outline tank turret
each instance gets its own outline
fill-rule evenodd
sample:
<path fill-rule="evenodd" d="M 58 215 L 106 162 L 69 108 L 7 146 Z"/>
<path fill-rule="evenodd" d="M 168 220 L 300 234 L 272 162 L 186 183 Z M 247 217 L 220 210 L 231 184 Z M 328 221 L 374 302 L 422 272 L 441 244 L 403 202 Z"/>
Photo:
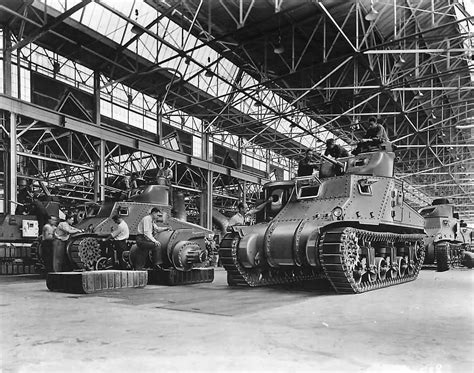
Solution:
<path fill-rule="evenodd" d="M 163 282 L 175 285 L 185 283 L 208 282 L 214 277 L 199 271 L 205 269 L 212 270 L 214 258 L 212 231 L 186 221 L 181 212 L 176 218 L 172 214 L 170 187 L 166 185 L 145 185 L 134 190 L 127 200 L 109 201 L 100 204 L 94 203 L 89 203 L 83 206 L 79 215 L 79 222 L 75 225 L 85 232 L 71 236 L 66 246 L 68 261 L 73 269 L 91 270 L 106 269 L 114 262 L 110 254 L 110 245 L 111 241 L 107 239 L 111 232 L 116 226 L 113 220 L 114 216 L 118 215 L 126 222 L 129 228 L 130 236 L 128 242 L 128 249 L 124 253 L 124 261 L 132 268 L 151 268 L 148 252 L 144 253 L 136 249 L 136 240 L 139 222 L 155 207 L 162 212 L 156 225 L 170 228 L 154 236 L 162 244 L 157 255 L 161 256 L 162 268 L 155 270 L 162 272 L 159 276 L 168 278 Z"/>
<path fill-rule="evenodd" d="M 425 264 L 431 265 L 436 264 L 438 271 L 445 271 L 451 268 L 465 265 L 472 268 L 472 253 L 474 250 L 474 236 L 471 228 L 467 227 L 464 222 L 459 220 L 459 214 L 455 211 L 455 207 L 447 198 L 438 198 L 433 201 L 431 205 L 423 208 L 419 210 L 420 214 L 425 218 L 425 228 L 427 235 L 425 242 L 426 253 Z"/>
<path fill-rule="evenodd" d="M 336 291 L 342 293 L 357 293 L 410 281 L 416 278 L 424 258 L 423 241 L 424 235 L 424 221 L 420 214 L 405 202 L 403 181 L 393 177 L 394 153 L 388 148 L 362 153 L 354 157 L 332 161 L 324 157 L 325 161 L 320 170 L 321 179 L 313 177 L 300 177 L 287 181 L 271 182 L 264 186 L 265 198 L 273 197 L 272 201 L 266 208 L 258 223 L 252 226 L 236 226 L 224 237 L 219 250 L 220 258 L 227 272 L 229 285 L 260 286 L 323 278 L 328 279 Z"/>

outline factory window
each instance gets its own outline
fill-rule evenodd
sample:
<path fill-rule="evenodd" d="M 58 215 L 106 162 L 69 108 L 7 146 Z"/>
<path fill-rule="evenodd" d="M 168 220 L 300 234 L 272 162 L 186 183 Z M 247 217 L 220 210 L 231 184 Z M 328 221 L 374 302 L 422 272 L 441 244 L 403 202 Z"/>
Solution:
<path fill-rule="evenodd" d="M 244 165 L 254 168 L 259 170 L 266 171 L 266 162 L 259 160 L 253 157 L 251 157 L 247 155 L 243 155 L 242 160 Z"/>
<path fill-rule="evenodd" d="M 101 99 L 100 102 L 100 107 L 101 115 L 107 116 L 108 117 L 112 117 L 112 107 L 111 102 L 103 99 Z"/>
<path fill-rule="evenodd" d="M 202 157 L 202 140 L 201 138 L 197 136 L 193 136 L 193 144 L 192 146 L 193 156 L 198 157 Z"/>
<path fill-rule="evenodd" d="M 128 122 L 131 125 L 135 127 L 142 128 L 143 128 L 143 117 L 142 115 L 131 110 L 128 110 L 129 115 Z"/>
<path fill-rule="evenodd" d="M 148 131 L 153 133 L 157 133 L 157 123 L 156 119 L 150 118 L 146 116 L 144 116 L 144 129 Z"/>
<path fill-rule="evenodd" d="M 162 139 L 162 145 L 167 148 L 170 149 L 178 151 L 181 151 L 180 144 L 179 146 L 178 136 L 176 132 L 175 132 Z"/>
<path fill-rule="evenodd" d="M 125 108 L 121 106 L 114 104 L 112 106 L 112 118 L 123 122 L 126 123 L 128 122 L 128 110 Z"/>

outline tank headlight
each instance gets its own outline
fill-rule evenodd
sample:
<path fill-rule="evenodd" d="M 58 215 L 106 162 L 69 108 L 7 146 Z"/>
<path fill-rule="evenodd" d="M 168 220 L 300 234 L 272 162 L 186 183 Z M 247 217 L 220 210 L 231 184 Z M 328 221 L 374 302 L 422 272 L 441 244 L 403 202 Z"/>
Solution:
<path fill-rule="evenodd" d="M 444 221 L 443 219 L 443 224 L 444 226 L 448 226 L 449 224 L 449 220 L 445 219 Z"/>
<path fill-rule="evenodd" d="M 338 207 L 337 207 L 332 210 L 332 214 L 333 218 L 335 218 L 337 220 L 342 217 L 343 212 L 342 208 Z"/>

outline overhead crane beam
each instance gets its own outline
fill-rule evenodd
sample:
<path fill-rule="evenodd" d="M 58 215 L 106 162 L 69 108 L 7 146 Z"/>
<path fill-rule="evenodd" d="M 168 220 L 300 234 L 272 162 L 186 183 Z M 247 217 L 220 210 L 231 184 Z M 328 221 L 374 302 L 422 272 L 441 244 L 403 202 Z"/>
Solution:
<path fill-rule="evenodd" d="M 122 133 L 110 126 L 101 125 L 101 126 L 65 115 L 15 98 L 0 94 L 0 110 L 4 110 L 17 115 L 24 116 L 61 128 L 95 137 L 99 139 L 104 139 L 124 146 L 151 154 L 160 155 L 171 160 L 230 176 L 253 183 L 262 184 L 270 180 L 263 177 L 254 175 L 248 172 L 237 170 L 220 165 L 213 162 L 207 161 L 160 146 L 148 140 L 139 138 Z"/>
<path fill-rule="evenodd" d="M 13 46 L 9 48 L 11 52 L 16 49 L 20 49 L 30 43 L 32 43 L 62 23 L 66 19 L 76 12 L 81 9 L 92 1 L 90 0 L 82 0 L 81 2 L 75 5 L 50 22 L 49 22 L 42 26 L 38 32 L 31 36 L 23 39 L 19 42 Z"/>

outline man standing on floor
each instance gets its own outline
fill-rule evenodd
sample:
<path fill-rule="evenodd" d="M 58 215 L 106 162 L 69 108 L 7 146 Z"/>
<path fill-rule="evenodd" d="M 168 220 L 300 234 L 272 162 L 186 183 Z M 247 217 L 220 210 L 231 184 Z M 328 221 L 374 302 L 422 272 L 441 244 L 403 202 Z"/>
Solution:
<path fill-rule="evenodd" d="M 54 233 L 56 229 L 57 221 L 55 216 L 50 215 L 48 218 L 48 222 L 43 226 L 41 238 L 41 242 L 39 247 L 40 253 L 39 253 L 44 263 L 46 272 L 52 272 L 52 265 L 53 247 L 55 236 L 54 238 Z"/>
<path fill-rule="evenodd" d="M 127 224 L 120 215 L 114 215 L 112 219 L 117 224 L 117 228 L 112 231 L 109 238 L 113 239 L 113 244 L 117 259 L 118 259 L 118 269 L 126 269 L 126 264 L 123 259 L 123 252 L 127 250 L 127 241 L 129 237 L 129 228 Z M 113 266 L 116 266 L 115 262 Z"/>
<path fill-rule="evenodd" d="M 82 233 L 83 229 L 79 229 L 72 226 L 74 219 L 73 215 L 69 214 L 66 217 L 65 221 L 59 223 L 54 233 L 55 240 L 53 245 L 52 268 L 53 272 L 58 272 L 71 269 L 67 267 L 66 253 L 66 244 L 72 234 L 78 233 Z"/>

